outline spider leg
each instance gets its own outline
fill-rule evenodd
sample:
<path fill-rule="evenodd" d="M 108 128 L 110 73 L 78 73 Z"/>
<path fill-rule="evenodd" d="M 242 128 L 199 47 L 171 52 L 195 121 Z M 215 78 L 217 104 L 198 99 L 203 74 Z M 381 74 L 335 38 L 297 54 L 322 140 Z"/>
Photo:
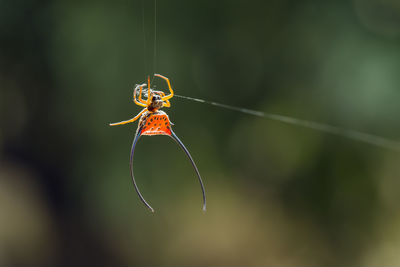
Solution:
<path fill-rule="evenodd" d="M 134 90 L 133 96 L 135 104 L 136 104 L 140 106 L 145 107 L 147 106 L 146 103 L 143 102 L 142 97 L 141 99 L 143 85 L 137 85 Z M 137 90 L 138 86 L 140 88 L 139 93 L 138 99 L 136 95 L 137 95 Z"/>
<path fill-rule="evenodd" d="M 139 99 L 143 104 L 147 105 L 147 100 L 145 100 L 142 98 L 142 94 L 139 95 Z M 141 87 L 142 90 L 145 85 L 146 87 L 146 84 L 142 84 Z"/>
<path fill-rule="evenodd" d="M 195 170 L 196 173 L 198 177 L 199 182 L 201 187 L 203 199 L 203 211 L 206 211 L 206 198 L 204 186 L 200 174 L 196 165 L 189 152 L 181 141 L 171 129 L 171 133 L 170 137 L 175 140 L 182 149 L 186 154 Z"/>
<path fill-rule="evenodd" d="M 113 126 L 121 125 L 133 122 L 139 118 L 140 118 L 140 117 L 147 109 L 148 108 L 144 108 L 140 113 L 133 118 L 129 120 L 119 122 L 115 123 L 111 123 L 108 125 Z"/>
<path fill-rule="evenodd" d="M 151 91 L 150 82 L 150 76 L 148 76 L 148 91 L 147 98 L 148 96 L 146 104 L 149 105 L 151 104 L 152 95 L 153 95 Z"/>
<path fill-rule="evenodd" d="M 157 91 L 153 90 L 153 93 L 160 95 L 162 97 L 166 96 L 164 95 L 166 94 L 162 91 Z"/>
<path fill-rule="evenodd" d="M 163 106 L 164 107 L 171 107 L 171 105 L 168 99 L 164 99 L 166 100 L 162 100 L 164 101 Z M 165 93 L 164 92 L 160 92 L 161 94 L 162 99 L 165 98 Z"/>
<path fill-rule="evenodd" d="M 146 201 L 140 192 L 136 183 L 136 181 L 134 177 L 133 168 L 133 162 L 134 152 L 137 142 L 139 139 L 141 135 L 141 129 L 140 127 L 136 133 L 132 146 L 130 157 L 130 170 L 131 176 L 134 186 L 135 190 L 137 193 L 140 199 L 146 206 L 148 208 L 153 212 L 154 212 L 154 210 Z"/>
<path fill-rule="evenodd" d="M 163 102 L 164 101 L 171 99 L 174 95 L 174 92 L 172 88 L 171 87 L 170 82 L 168 78 L 159 74 L 154 74 L 154 76 L 159 77 L 165 80 L 167 81 L 165 82 L 167 82 L 170 93 L 169 95 L 162 98 Z"/>
<path fill-rule="evenodd" d="M 165 100 L 165 103 L 163 103 L 163 107 L 171 107 L 171 105 L 169 101 L 170 100 Z"/>

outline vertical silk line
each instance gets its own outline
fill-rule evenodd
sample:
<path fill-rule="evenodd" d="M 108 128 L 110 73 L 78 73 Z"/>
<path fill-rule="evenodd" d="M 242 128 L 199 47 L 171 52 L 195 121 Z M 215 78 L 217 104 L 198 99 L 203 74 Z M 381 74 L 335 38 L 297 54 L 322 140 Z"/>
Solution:
<path fill-rule="evenodd" d="M 144 0 L 141 1 L 142 5 L 142 26 L 143 36 L 144 52 L 143 56 L 144 62 L 145 71 L 144 78 L 147 74 L 148 76 L 148 70 L 146 56 L 146 43 L 145 26 L 145 17 L 144 2 L 143 2 Z"/>
<path fill-rule="evenodd" d="M 157 2 L 158 1 L 154 0 L 154 47 L 153 62 L 154 60 L 153 67 L 153 73 L 156 73 L 157 61 L 156 59 L 157 53 L 156 45 L 157 41 Z"/>
<path fill-rule="evenodd" d="M 340 136 L 372 145 L 383 148 L 400 152 L 400 142 L 392 140 L 379 136 L 357 131 L 321 123 L 291 117 L 277 114 L 263 112 L 229 105 L 219 103 L 211 101 L 179 95 L 174 95 L 180 98 L 211 105 L 251 115 L 273 120 L 278 121 L 289 124 L 294 125 L 300 126 L 318 131 Z"/>

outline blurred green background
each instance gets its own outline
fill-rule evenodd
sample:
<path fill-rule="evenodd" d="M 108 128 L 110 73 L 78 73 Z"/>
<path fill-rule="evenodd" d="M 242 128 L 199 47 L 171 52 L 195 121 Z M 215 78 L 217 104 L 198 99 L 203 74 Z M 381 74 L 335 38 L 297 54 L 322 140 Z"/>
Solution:
<path fill-rule="evenodd" d="M 137 124 L 109 128 L 108 123 L 131 118 L 141 110 L 131 100 L 134 85 L 145 81 L 147 75 L 157 72 L 169 77 L 175 93 L 329 124 L 370 133 L 396 140 L 400 140 L 400 1 L 393 0 L 318 1 L 314 0 L 228 1 L 190 1 L 174 0 L 157 2 L 157 54 L 154 65 L 154 1 L 126 1 L 2 0 L 0 7 L 0 266 L 349 266 L 400 266 L 400 153 L 355 141 L 177 98 L 172 99 L 172 107 L 165 110 L 175 124 L 174 130 L 191 152 L 204 179 L 208 200 L 208 210 L 204 215 L 201 209 L 201 193 L 194 171 L 184 154 L 172 140 L 164 136 L 143 137 L 137 146 L 134 170 L 140 189 L 156 211 L 153 215 L 142 204 L 134 191 L 129 173 L 129 152 Z M 157 89 L 166 89 L 163 81 L 157 81 Z"/>

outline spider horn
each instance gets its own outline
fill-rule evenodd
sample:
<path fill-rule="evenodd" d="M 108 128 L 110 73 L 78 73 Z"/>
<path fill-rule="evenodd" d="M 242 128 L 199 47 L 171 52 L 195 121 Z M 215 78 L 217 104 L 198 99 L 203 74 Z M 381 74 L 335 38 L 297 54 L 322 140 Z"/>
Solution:
<path fill-rule="evenodd" d="M 189 152 L 182 142 L 181 141 L 171 129 L 171 135 L 169 135 L 171 138 L 175 140 L 185 153 L 189 159 L 192 165 L 193 166 L 198 177 L 199 182 L 201 187 L 203 199 L 203 211 L 206 211 L 206 196 L 204 187 L 203 182 L 201 178 L 200 174 L 196 165 Z"/>
<path fill-rule="evenodd" d="M 146 206 L 148 208 L 153 212 L 154 212 L 154 210 L 146 201 L 140 192 L 138 188 L 134 177 L 133 168 L 133 162 L 134 152 L 137 142 L 139 139 L 141 135 L 142 130 L 143 129 L 139 128 L 136 133 L 132 146 L 130 158 L 130 170 L 131 176 L 134 186 L 135 190 L 137 193 L 140 199 Z"/>

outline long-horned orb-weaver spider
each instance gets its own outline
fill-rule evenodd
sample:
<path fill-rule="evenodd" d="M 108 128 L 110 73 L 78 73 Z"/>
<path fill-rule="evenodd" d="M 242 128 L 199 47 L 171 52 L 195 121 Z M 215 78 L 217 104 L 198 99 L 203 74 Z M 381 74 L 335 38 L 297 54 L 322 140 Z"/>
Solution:
<path fill-rule="evenodd" d="M 138 126 L 132 146 L 130 158 L 130 172 L 135 189 L 142 202 L 153 212 L 155 211 L 145 200 L 139 190 L 136 183 L 133 172 L 133 160 L 135 147 L 137 142 L 142 135 L 166 135 L 175 140 L 186 154 L 194 168 L 201 186 L 203 198 L 203 210 L 206 211 L 206 199 L 204 186 L 199 171 L 188 150 L 172 130 L 171 123 L 167 114 L 159 109 L 166 107 L 170 107 L 171 105 L 169 101 L 174 95 L 173 89 L 171 87 L 169 79 L 159 74 L 154 74 L 154 76 L 164 79 L 167 83 L 170 93 L 167 97 L 164 92 L 152 90 L 150 86 L 150 77 L 148 77 L 147 90 L 146 88 L 147 94 L 143 94 L 148 99 L 142 99 L 142 94 L 146 86 L 146 84 L 137 85 L 134 90 L 133 97 L 133 102 L 145 108 L 137 115 L 131 119 L 115 123 L 111 123 L 110 126 L 122 125 L 136 121 L 140 117 Z M 137 95 L 138 88 L 139 90 Z"/>

